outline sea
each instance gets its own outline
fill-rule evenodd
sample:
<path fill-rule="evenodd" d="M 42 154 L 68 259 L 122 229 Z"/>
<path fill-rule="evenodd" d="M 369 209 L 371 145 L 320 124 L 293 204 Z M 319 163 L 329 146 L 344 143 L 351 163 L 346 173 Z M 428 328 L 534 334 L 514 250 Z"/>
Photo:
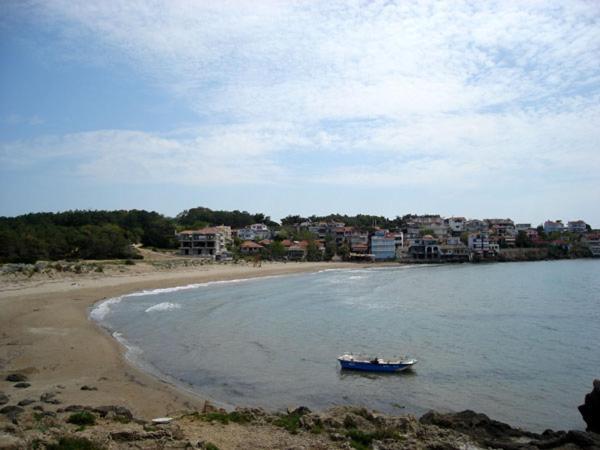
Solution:
<path fill-rule="evenodd" d="M 90 314 L 126 347 L 129 360 L 159 377 L 207 397 L 223 406 L 259 406 L 272 410 L 301 405 L 317 410 L 337 405 L 361 405 L 387 413 L 420 415 L 431 409 L 446 412 L 471 409 L 515 426 L 540 432 L 546 429 L 581 429 L 585 427 L 577 408 L 591 389 L 593 378 L 600 378 L 600 259 L 506 263 L 442 265 L 412 265 L 332 270 L 291 275 L 207 283 L 135 293 L 101 302 Z M 419 361 L 412 370 L 396 374 L 377 374 L 341 371 L 336 357 L 346 352 L 361 353 L 378 357 L 411 356 Z"/>

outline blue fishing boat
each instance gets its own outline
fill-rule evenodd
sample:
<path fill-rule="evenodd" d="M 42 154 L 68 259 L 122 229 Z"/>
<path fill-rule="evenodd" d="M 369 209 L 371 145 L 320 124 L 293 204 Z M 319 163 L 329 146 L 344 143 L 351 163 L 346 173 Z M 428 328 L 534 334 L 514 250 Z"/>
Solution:
<path fill-rule="evenodd" d="M 403 358 L 391 360 L 387 360 L 377 357 L 373 358 L 369 358 L 361 356 L 357 356 L 347 353 L 337 357 L 343 370 L 354 370 L 376 372 L 400 372 L 410 368 L 417 363 L 416 359 Z"/>

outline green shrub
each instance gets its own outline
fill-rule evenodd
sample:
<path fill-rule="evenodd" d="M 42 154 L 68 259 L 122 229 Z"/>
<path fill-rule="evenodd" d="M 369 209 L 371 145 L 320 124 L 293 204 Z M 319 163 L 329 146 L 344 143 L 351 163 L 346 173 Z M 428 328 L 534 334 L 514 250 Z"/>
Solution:
<path fill-rule="evenodd" d="M 128 259 L 126 260 L 125 260 L 124 264 L 127 265 L 135 265 L 135 263 L 132 259 Z"/>
<path fill-rule="evenodd" d="M 385 429 L 380 429 L 373 432 L 365 432 L 357 429 L 353 429 L 346 432 L 346 434 L 351 440 L 351 446 L 357 450 L 365 450 L 369 448 L 374 440 L 395 439 L 399 436 L 393 431 Z"/>
<path fill-rule="evenodd" d="M 230 413 L 222 412 L 214 412 L 202 414 L 194 413 L 188 416 L 194 418 L 209 422 L 219 422 L 226 425 L 231 422 L 241 424 L 246 424 L 252 422 L 252 416 L 247 413 L 238 411 L 234 411 Z"/>
<path fill-rule="evenodd" d="M 296 434 L 300 426 L 300 420 L 301 414 L 286 414 L 288 415 L 283 415 L 277 418 L 273 423 L 276 426 L 282 427 L 292 434 Z"/>
<path fill-rule="evenodd" d="M 94 425 L 96 420 L 95 415 L 88 411 L 82 411 L 73 414 L 68 418 L 67 422 L 72 424 L 84 426 L 87 425 Z"/>
<path fill-rule="evenodd" d="M 205 449 L 208 450 L 219 450 L 219 448 L 214 444 L 209 442 L 205 444 Z"/>

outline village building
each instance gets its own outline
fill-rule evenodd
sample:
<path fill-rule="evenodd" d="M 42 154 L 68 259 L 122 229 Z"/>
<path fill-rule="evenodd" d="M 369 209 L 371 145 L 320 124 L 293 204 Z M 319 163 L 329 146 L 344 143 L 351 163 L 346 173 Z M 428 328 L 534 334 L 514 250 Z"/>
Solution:
<path fill-rule="evenodd" d="M 581 220 L 577 220 L 575 221 L 569 221 L 567 225 L 568 232 L 582 234 L 587 232 L 587 223 Z"/>
<path fill-rule="evenodd" d="M 600 233 L 589 233 L 583 237 L 581 241 L 583 245 L 587 246 L 591 253 L 595 257 L 600 257 Z"/>
<path fill-rule="evenodd" d="M 413 260 L 436 260 L 440 258 L 440 247 L 437 239 L 430 235 L 425 235 L 424 237 L 411 240 L 408 250 L 408 253 Z"/>
<path fill-rule="evenodd" d="M 341 245 L 346 242 L 350 242 L 352 236 L 354 232 L 354 227 L 349 227 L 344 226 L 342 227 L 338 227 L 332 230 L 332 236 L 335 241 L 336 245 Z"/>
<path fill-rule="evenodd" d="M 463 217 L 451 217 L 444 220 L 444 223 L 450 232 L 455 234 L 459 234 L 465 231 L 465 227 L 466 219 Z"/>
<path fill-rule="evenodd" d="M 486 221 L 476 219 L 472 219 L 465 222 L 464 229 L 464 231 L 471 233 L 475 233 L 486 232 L 488 231 L 488 225 Z"/>
<path fill-rule="evenodd" d="M 483 257 L 490 256 L 494 256 L 500 248 L 496 243 L 490 242 L 489 236 L 485 233 L 474 233 L 469 235 L 468 240 L 468 247 L 471 252 L 478 255 Z"/>
<path fill-rule="evenodd" d="M 192 256 L 205 257 L 213 259 L 220 259 L 222 255 L 226 250 L 226 246 L 225 237 L 218 227 L 208 227 L 197 230 L 186 230 L 176 234 L 180 244 L 179 253 L 185 256 Z"/>
<path fill-rule="evenodd" d="M 369 250 L 369 235 L 367 232 L 363 232 L 355 230 L 350 237 L 350 251 L 354 253 L 363 254 L 367 254 Z"/>
<path fill-rule="evenodd" d="M 370 253 L 375 261 L 390 260 L 394 260 L 396 257 L 396 236 L 390 233 L 386 230 L 379 230 L 374 232 L 370 239 Z"/>
<path fill-rule="evenodd" d="M 271 232 L 268 227 L 264 224 L 253 224 L 247 227 L 237 230 L 237 237 L 241 240 L 258 240 L 269 239 L 271 236 Z"/>
<path fill-rule="evenodd" d="M 260 252 L 264 247 L 264 246 L 253 241 L 244 241 L 240 246 L 240 253 L 243 255 L 252 255 L 259 254 Z"/>
<path fill-rule="evenodd" d="M 553 221 L 548 220 L 544 222 L 543 228 L 545 233 L 549 233 L 558 232 L 562 233 L 564 230 L 564 225 L 561 220 Z"/>

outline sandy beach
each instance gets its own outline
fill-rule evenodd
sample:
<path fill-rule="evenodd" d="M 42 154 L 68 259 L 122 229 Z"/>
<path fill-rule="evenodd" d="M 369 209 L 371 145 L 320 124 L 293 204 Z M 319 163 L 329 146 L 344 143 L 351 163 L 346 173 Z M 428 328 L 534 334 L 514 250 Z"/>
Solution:
<path fill-rule="evenodd" d="M 10 392 L 12 400 L 37 399 L 44 393 L 53 392 L 62 405 L 76 404 L 97 405 L 117 404 L 127 406 L 138 417 L 148 418 L 172 414 L 178 411 L 200 408 L 204 400 L 198 395 L 186 392 L 137 369 L 125 360 L 122 347 L 106 332 L 89 319 L 89 310 L 97 301 L 146 289 L 163 288 L 203 282 L 278 275 L 335 268 L 356 267 L 356 264 L 334 263 L 267 263 L 260 267 L 249 265 L 220 264 L 178 268 L 166 271 L 157 271 L 140 264 L 116 272 L 63 276 L 53 279 L 47 279 L 41 276 L 17 280 L 4 277 L 0 286 L 0 391 Z M 24 373 L 32 386 L 17 390 L 4 378 L 10 373 Z M 98 390 L 80 390 L 87 385 Z"/>

